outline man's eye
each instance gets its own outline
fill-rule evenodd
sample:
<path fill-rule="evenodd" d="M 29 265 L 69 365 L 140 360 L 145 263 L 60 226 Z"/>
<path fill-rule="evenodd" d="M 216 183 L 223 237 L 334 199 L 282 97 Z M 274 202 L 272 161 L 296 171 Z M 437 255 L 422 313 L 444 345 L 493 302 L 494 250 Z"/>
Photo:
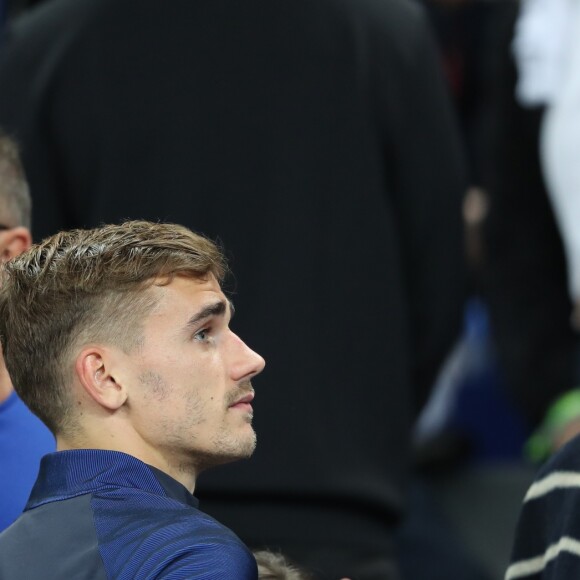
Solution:
<path fill-rule="evenodd" d="M 210 332 L 209 329 L 202 329 L 195 334 L 194 339 L 200 341 L 206 341 L 209 337 Z"/>

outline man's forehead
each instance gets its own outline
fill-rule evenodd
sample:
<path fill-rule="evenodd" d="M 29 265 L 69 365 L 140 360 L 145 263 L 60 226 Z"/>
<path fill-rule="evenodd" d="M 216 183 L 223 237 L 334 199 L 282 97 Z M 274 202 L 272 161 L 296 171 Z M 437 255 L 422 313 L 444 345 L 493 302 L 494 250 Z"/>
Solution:
<path fill-rule="evenodd" d="M 223 292 L 215 276 L 209 275 L 205 277 L 176 276 L 170 280 L 156 282 L 149 290 L 154 293 L 157 299 L 153 313 L 169 310 L 174 310 L 180 306 L 194 310 L 203 309 L 215 305 L 222 304 L 223 311 L 215 314 L 226 314 L 234 310 L 233 305 Z"/>

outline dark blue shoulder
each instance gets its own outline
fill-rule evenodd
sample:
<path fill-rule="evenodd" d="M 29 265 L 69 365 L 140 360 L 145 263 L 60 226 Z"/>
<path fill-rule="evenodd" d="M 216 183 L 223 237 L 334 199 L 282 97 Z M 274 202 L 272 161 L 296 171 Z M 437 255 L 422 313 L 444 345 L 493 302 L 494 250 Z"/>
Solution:
<path fill-rule="evenodd" d="M 155 578 L 182 579 L 191 578 L 213 580 L 256 580 L 257 568 L 254 558 L 247 548 L 233 532 L 200 510 L 170 498 L 141 492 L 127 494 L 127 490 L 118 490 L 94 495 L 92 501 L 95 526 L 97 533 L 100 552 L 109 577 L 151 579 Z"/>

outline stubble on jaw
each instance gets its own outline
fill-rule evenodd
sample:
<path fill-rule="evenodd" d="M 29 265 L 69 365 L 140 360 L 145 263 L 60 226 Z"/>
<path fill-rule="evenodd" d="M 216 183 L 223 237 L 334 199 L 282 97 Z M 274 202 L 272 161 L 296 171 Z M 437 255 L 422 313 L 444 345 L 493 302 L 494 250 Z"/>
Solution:
<path fill-rule="evenodd" d="M 234 442 L 231 438 L 220 437 L 218 434 L 212 441 L 212 452 L 197 450 L 191 454 L 188 460 L 181 461 L 178 466 L 178 470 L 184 474 L 190 474 L 193 470 L 198 474 L 208 469 L 243 459 L 251 457 L 255 449 L 257 440 L 255 432 L 252 429 L 252 434 L 246 439 L 237 438 Z"/>
<path fill-rule="evenodd" d="M 158 401 L 162 401 L 167 398 L 169 391 L 169 386 L 159 374 L 150 370 L 148 370 L 141 373 L 138 378 L 140 384 L 147 388 L 149 393 Z"/>
<path fill-rule="evenodd" d="M 223 430 L 216 432 L 212 440 L 213 452 L 210 454 L 201 454 L 197 456 L 197 466 L 200 471 L 219 465 L 251 457 L 256 447 L 257 439 L 256 433 L 251 426 L 253 418 L 253 412 L 249 412 L 242 418 L 250 427 L 250 433 L 242 434 L 236 431 L 230 431 L 225 422 Z M 241 398 L 254 391 L 250 381 L 244 381 L 231 390 L 225 397 L 226 410 L 229 411 L 229 407 Z"/>
<path fill-rule="evenodd" d="M 218 429 L 210 441 L 212 452 L 196 449 L 196 436 L 192 434 L 191 429 L 203 424 L 207 419 L 204 413 L 204 406 L 197 398 L 191 397 L 183 402 L 187 419 L 186 424 L 181 424 L 180 429 L 176 430 L 175 417 L 160 415 L 156 419 L 158 428 L 165 433 L 166 441 L 172 448 L 173 453 L 178 448 L 183 450 L 189 447 L 191 455 L 188 460 L 181 460 L 177 468 L 181 473 L 191 473 L 192 468 L 199 472 L 214 466 L 250 457 L 254 452 L 256 445 L 256 435 L 252 427 L 250 433 L 241 434 L 235 429 L 231 431 L 229 407 L 245 396 L 254 392 L 251 381 L 244 381 L 231 389 L 224 397 L 224 408 L 225 414 L 222 429 Z M 139 376 L 140 383 L 146 389 L 153 405 L 157 402 L 162 402 L 167 399 L 171 391 L 171 385 L 167 383 L 161 375 L 152 370 L 145 370 Z M 253 418 L 253 412 L 247 412 L 242 420 L 251 426 Z"/>

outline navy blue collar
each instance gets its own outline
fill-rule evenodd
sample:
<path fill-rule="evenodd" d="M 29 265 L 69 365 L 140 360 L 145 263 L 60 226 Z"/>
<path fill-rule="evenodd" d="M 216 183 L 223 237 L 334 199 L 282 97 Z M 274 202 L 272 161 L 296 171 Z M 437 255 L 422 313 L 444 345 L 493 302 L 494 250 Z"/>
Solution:
<path fill-rule="evenodd" d="M 154 474 L 156 478 L 165 491 L 167 496 L 171 498 L 196 508 L 198 508 L 198 501 L 188 490 L 185 486 L 164 472 L 152 466 L 145 464 Z"/>
<path fill-rule="evenodd" d="M 198 507 L 198 500 L 180 483 L 163 472 L 130 455 L 115 451 L 87 449 L 79 449 L 52 453 L 44 456 L 41 461 L 39 475 L 31 493 L 26 509 L 31 509 L 44 504 L 71 498 L 105 489 L 115 489 L 121 487 L 138 489 L 171 498 L 196 508 Z"/>

